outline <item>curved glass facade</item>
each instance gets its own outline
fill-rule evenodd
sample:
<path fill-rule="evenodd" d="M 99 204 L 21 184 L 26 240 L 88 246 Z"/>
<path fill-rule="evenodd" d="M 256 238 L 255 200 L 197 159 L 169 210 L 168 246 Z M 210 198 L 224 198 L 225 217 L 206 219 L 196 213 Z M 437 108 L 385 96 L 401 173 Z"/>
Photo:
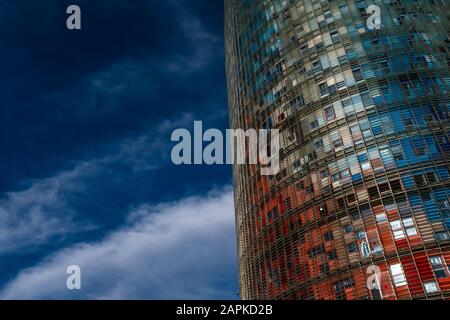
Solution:
<path fill-rule="evenodd" d="M 275 128 L 280 130 L 280 172 L 275 176 L 262 176 L 256 165 L 234 165 L 234 180 L 241 295 L 243 299 L 427 299 L 450 297 L 450 180 L 449 165 L 450 75 L 449 0 L 322 1 L 314 0 L 225 0 L 225 33 L 230 121 L 232 128 Z M 366 9 L 375 4 L 381 9 L 381 28 L 370 30 L 367 24 L 373 14 Z"/>

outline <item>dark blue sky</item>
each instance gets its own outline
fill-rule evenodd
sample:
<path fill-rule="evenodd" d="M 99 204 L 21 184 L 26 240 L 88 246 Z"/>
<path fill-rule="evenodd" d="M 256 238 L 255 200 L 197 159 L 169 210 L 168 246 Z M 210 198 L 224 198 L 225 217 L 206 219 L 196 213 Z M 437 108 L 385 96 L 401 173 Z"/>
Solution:
<path fill-rule="evenodd" d="M 202 120 L 205 127 L 225 128 L 227 124 L 226 89 L 223 48 L 223 2 L 218 0 L 136 0 L 130 1 L 88 0 L 84 1 L 44 0 L 0 0 L 0 91 L 2 99 L 0 103 L 0 298 L 216 298 L 233 298 L 236 287 L 236 264 L 231 189 L 231 168 L 227 166 L 173 166 L 170 159 L 172 129 L 192 126 L 194 120 Z M 80 292 L 70 292 L 64 288 L 65 262 L 81 265 L 86 285 Z M 83 30 L 69 31 L 66 27 L 66 8 L 73 3 L 81 7 Z"/>

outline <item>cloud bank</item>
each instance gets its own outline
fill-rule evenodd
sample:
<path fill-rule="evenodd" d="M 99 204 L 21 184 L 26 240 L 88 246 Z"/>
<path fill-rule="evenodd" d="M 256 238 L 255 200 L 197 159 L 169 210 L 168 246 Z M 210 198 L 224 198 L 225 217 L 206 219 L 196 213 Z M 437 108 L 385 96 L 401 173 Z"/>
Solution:
<path fill-rule="evenodd" d="M 218 191 L 214 191 L 202 197 L 189 197 L 173 203 L 166 203 L 155 206 L 143 205 L 131 210 L 126 226 L 112 232 L 101 241 L 94 243 L 81 243 L 55 253 L 34 267 L 23 270 L 0 291 L 0 299 L 229 299 L 238 298 L 235 294 L 237 284 L 228 281 L 236 275 L 236 253 L 233 200 L 231 187 Z M 70 265 L 80 265 L 82 274 L 82 289 L 77 292 L 66 289 L 66 268 Z"/>

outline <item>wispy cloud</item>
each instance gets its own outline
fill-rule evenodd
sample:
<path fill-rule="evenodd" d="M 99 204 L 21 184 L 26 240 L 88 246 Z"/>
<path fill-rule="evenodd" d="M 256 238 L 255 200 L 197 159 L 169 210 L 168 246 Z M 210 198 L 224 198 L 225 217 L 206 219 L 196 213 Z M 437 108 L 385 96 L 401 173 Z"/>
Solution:
<path fill-rule="evenodd" d="M 182 113 L 175 119 L 165 119 L 155 126 L 146 130 L 136 137 L 124 140 L 119 146 L 118 150 L 105 158 L 104 160 L 108 162 L 115 161 L 120 161 L 132 167 L 134 171 L 143 171 L 156 169 L 159 165 L 163 163 L 167 164 L 169 160 L 171 142 L 170 137 L 172 131 L 180 127 L 190 126 L 194 120 L 194 116 L 190 113 Z"/>
<path fill-rule="evenodd" d="M 167 64 L 168 71 L 183 73 L 194 72 L 206 67 L 208 65 L 215 59 L 223 55 L 223 49 L 222 38 L 218 35 L 211 33 L 204 27 L 199 19 L 188 12 L 186 8 L 182 8 L 179 13 L 180 19 L 180 29 L 192 45 L 192 50 L 188 53 L 179 54 L 171 59 Z"/>
<path fill-rule="evenodd" d="M 36 247 L 56 237 L 60 237 L 75 232 L 92 228 L 89 224 L 78 224 L 72 221 L 75 212 L 68 207 L 66 200 L 69 193 L 82 188 L 82 185 L 77 183 L 78 178 L 83 175 L 91 174 L 97 169 L 92 165 L 83 163 L 78 165 L 72 170 L 63 172 L 55 176 L 34 182 L 27 190 L 8 193 L 0 201 L 0 254 L 4 252 L 30 247 Z"/>
<path fill-rule="evenodd" d="M 0 200 L 0 254 L 13 250 L 35 248 L 53 239 L 62 238 L 70 234 L 91 230 L 96 227 L 89 222 L 81 223 L 75 221 L 79 213 L 71 205 L 70 201 L 74 195 L 90 193 L 89 179 L 101 174 L 111 166 L 117 164 L 128 167 L 135 173 L 156 169 L 165 161 L 171 130 L 190 123 L 193 117 L 189 114 L 182 114 L 179 118 L 172 120 L 166 120 L 136 136 L 128 137 L 116 142 L 102 146 L 97 146 L 100 150 L 96 156 L 86 161 L 78 161 L 72 168 L 58 173 L 53 176 L 35 181 L 25 190 L 7 193 Z"/>
<path fill-rule="evenodd" d="M 1 290 L 0 298 L 5 299 L 137 299 L 213 299 L 234 298 L 235 284 L 229 282 L 236 274 L 235 265 L 236 253 L 235 249 L 233 197 L 231 187 L 200 197 L 190 197 L 174 203 L 161 204 L 156 206 L 143 205 L 130 212 L 128 225 L 110 234 L 102 241 L 95 243 L 83 243 L 61 251 L 49 257 L 36 266 L 23 271 Z M 66 276 L 65 271 L 68 265 L 80 265 L 82 272 L 82 291 L 70 291 L 65 288 Z"/>

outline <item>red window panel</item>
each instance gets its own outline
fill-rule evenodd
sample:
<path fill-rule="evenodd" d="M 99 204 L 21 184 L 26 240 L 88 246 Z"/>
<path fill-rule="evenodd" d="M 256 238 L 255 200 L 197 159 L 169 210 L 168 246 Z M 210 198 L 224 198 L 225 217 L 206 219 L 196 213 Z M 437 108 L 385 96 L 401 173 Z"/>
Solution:
<path fill-rule="evenodd" d="M 267 214 L 266 210 L 264 210 L 261 215 L 261 227 L 264 228 L 267 224 Z"/>
<path fill-rule="evenodd" d="M 345 295 L 346 300 L 354 300 L 356 299 L 355 290 L 352 286 L 351 288 L 348 288 L 344 289 Z"/>
<path fill-rule="evenodd" d="M 445 291 L 450 290 L 450 278 L 440 278 L 442 279 L 438 279 L 439 286 L 441 291 Z"/>
<path fill-rule="evenodd" d="M 273 229 L 270 229 L 269 232 L 269 238 L 268 236 L 269 242 L 273 243 L 271 242 L 275 242 L 275 233 Z"/>
<path fill-rule="evenodd" d="M 447 251 L 443 252 L 443 254 L 442 254 L 446 264 L 447 264 L 448 267 L 450 264 L 450 250 L 445 250 Z"/>
<path fill-rule="evenodd" d="M 282 230 L 281 230 L 283 237 L 287 236 L 289 233 L 289 222 L 288 220 L 284 220 L 282 226 Z"/>
<path fill-rule="evenodd" d="M 355 298 L 358 299 L 363 299 L 367 296 L 366 287 L 366 278 L 362 275 L 362 270 L 358 269 L 353 272 L 353 277 L 355 285 L 354 286 L 355 292 L 354 290 Z"/>
<path fill-rule="evenodd" d="M 386 264 L 377 265 L 381 268 L 380 269 L 381 272 L 380 279 L 381 288 L 383 299 L 389 300 L 393 300 L 396 299 L 396 295 L 394 290 L 393 287 L 387 265 Z"/>
<path fill-rule="evenodd" d="M 398 299 L 410 299 L 411 295 L 410 294 L 409 289 L 407 285 L 399 287 L 397 287 L 395 288 Z"/>
<path fill-rule="evenodd" d="M 384 251 L 386 254 L 390 254 L 396 252 L 396 248 L 393 236 L 388 222 L 383 222 L 378 225 L 379 234 L 381 239 L 381 241 Z"/>
<path fill-rule="evenodd" d="M 283 197 L 281 194 L 278 197 L 278 205 L 280 210 L 280 214 L 284 214 L 286 210 Z"/>
<path fill-rule="evenodd" d="M 426 254 L 426 253 L 423 252 L 414 254 L 414 259 L 420 276 L 422 280 L 422 282 L 434 281 L 435 277 L 430 264 L 429 259 Z"/>
<path fill-rule="evenodd" d="M 334 298 L 334 294 L 331 286 L 328 280 L 327 280 L 320 283 L 320 299 L 327 300 L 333 300 Z"/>
<path fill-rule="evenodd" d="M 413 248 L 417 247 L 422 246 L 422 238 L 421 238 L 419 230 L 418 231 L 416 227 L 417 233 L 417 235 L 413 236 L 411 236 L 407 239 L 409 239 L 409 243 L 411 247 L 412 248 Z"/>
<path fill-rule="evenodd" d="M 263 189 L 264 193 L 267 193 L 269 189 L 268 184 L 268 180 L 267 176 L 265 176 L 261 178 L 263 182 Z"/>
<path fill-rule="evenodd" d="M 303 281 L 310 278 L 310 274 L 309 269 L 307 265 L 308 264 L 303 263 L 301 268 L 301 272 L 298 277 L 298 280 Z"/>
<path fill-rule="evenodd" d="M 404 239 L 395 240 L 395 243 L 397 247 L 398 251 L 401 251 L 409 248 L 409 244 L 407 238 L 402 238 Z"/>
<path fill-rule="evenodd" d="M 402 267 L 406 277 L 409 287 L 410 292 L 412 296 L 424 294 L 424 291 L 420 277 L 412 256 L 407 256 L 401 258 Z"/>

